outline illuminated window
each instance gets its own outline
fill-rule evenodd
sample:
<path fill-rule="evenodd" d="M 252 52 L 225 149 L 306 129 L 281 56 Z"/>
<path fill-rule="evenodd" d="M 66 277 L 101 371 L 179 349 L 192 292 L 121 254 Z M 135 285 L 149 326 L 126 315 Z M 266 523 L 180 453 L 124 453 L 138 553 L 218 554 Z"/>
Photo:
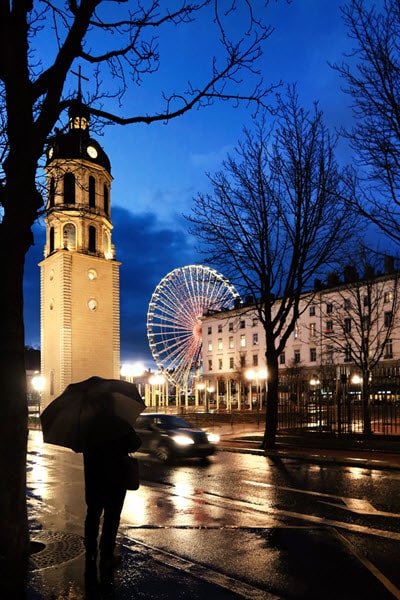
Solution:
<path fill-rule="evenodd" d="M 67 249 L 72 250 L 76 248 L 76 229 L 74 225 L 70 223 L 68 223 L 64 226 L 63 231 L 63 247 Z"/>
<path fill-rule="evenodd" d="M 246 347 L 246 339 L 245 335 L 241 335 L 240 338 L 240 347 Z"/>

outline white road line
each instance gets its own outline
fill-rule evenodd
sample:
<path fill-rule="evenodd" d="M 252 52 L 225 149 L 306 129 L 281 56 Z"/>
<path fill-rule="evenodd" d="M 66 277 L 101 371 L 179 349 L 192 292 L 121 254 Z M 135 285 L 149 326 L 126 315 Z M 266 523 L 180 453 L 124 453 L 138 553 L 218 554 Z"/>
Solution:
<path fill-rule="evenodd" d="M 338 508 L 346 509 L 359 514 L 366 514 L 400 518 L 400 513 L 394 513 L 379 511 L 367 500 L 348 497 L 345 497 L 318 492 L 281 486 L 277 486 L 265 483 L 247 480 L 242 482 L 257 487 L 270 488 L 318 497 L 332 499 L 342 502 L 344 506 L 336 503 L 324 502 L 325 504 L 329 504 Z"/>
<path fill-rule="evenodd" d="M 152 559 L 167 565 L 178 570 L 186 572 L 192 576 L 223 588 L 243 597 L 248 600 L 281 600 L 280 597 L 240 581 L 228 576 L 182 558 L 178 556 L 137 540 L 125 532 L 125 536 L 137 545 L 141 547 L 141 552 L 145 551 Z"/>

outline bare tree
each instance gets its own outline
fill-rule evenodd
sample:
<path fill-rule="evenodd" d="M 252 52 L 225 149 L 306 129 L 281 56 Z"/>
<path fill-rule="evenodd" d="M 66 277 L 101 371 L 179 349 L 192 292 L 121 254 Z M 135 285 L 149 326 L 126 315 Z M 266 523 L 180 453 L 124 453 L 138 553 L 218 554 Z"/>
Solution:
<path fill-rule="evenodd" d="M 0 470 L 2 477 L 0 492 L 0 562 L 9 561 L 14 564 L 29 551 L 29 542 L 26 497 L 27 406 L 24 355 L 23 282 L 25 256 L 33 241 L 31 228 L 43 208 L 42 190 L 37 181 L 38 166 L 52 130 L 74 98 L 68 91 L 67 83 L 69 71 L 82 63 L 93 69 L 93 85 L 87 103 L 100 123 L 149 123 L 169 121 L 197 107 L 209 105 L 218 100 L 248 103 L 256 108 L 265 104 L 269 90 L 264 87 L 256 68 L 264 45 L 272 30 L 257 19 L 257 12 L 247 1 L 226 3 L 222 9 L 216 0 L 200 0 L 196 3 L 179 0 L 171 10 L 168 2 L 122 2 L 115 0 L 13 0 L 0 3 L 0 144 L 1 152 L 0 207 L 0 278 L 3 283 L 0 305 L 0 387 L 1 391 Z M 123 108 L 124 95 L 132 86 L 144 84 L 145 78 L 158 70 L 160 61 L 157 33 L 173 27 L 187 26 L 201 16 L 208 21 L 207 36 L 221 46 L 218 56 L 209 56 L 210 69 L 208 78 L 187 83 L 184 90 L 161 91 L 154 113 L 130 116 Z M 242 32 L 233 40 L 225 26 L 235 10 L 241 10 Z M 113 89 L 103 89 L 101 83 L 109 74 L 113 79 Z"/>
<path fill-rule="evenodd" d="M 351 97 L 355 126 L 345 133 L 356 156 L 358 187 L 353 198 L 361 214 L 369 219 L 396 242 L 400 241 L 400 109 L 399 101 L 400 89 L 400 5 L 397 0 L 384 0 L 380 9 L 375 4 L 359 0 L 349 0 L 342 10 L 344 21 L 348 29 L 348 35 L 354 43 L 353 51 L 347 56 L 347 61 L 332 66 L 342 77 L 345 83 L 344 91 Z"/>
<path fill-rule="evenodd" d="M 399 273 L 394 268 L 394 261 L 386 257 L 384 274 L 379 275 L 376 255 L 365 249 L 359 249 L 347 262 L 344 269 L 345 283 L 340 286 L 332 297 L 332 311 L 329 315 L 333 328 L 333 334 L 323 335 L 333 349 L 340 354 L 345 363 L 356 365 L 360 371 L 362 378 L 361 394 L 363 419 L 363 433 L 371 434 L 370 405 L 369 407 L 373 370 L 383 357 L 391 355 L 392 334 L 399 317 L 400 300 Z"/>
<path fill-rule="evenodd" d="M 187 216 L 191 231 L 199 239 L 199 249 L 212 264 L 218 265 L 244 296 L 254 297 L 256 311 L 264 329 L 266 340 L 266 362 L 268 370 L 268 393 L 263 448 L 271 448 L 275 445 L 278 403 L 278 358 L 294 328 L 300 313 L 300 297 L 315 276 L 337 253 L 350 234 L 354 220 L 342 199 L 347 195 L 341 174 L 334 157 L 335 144 L 324 125 L 321 113 L 316 106 L 310 114 L 299 106 L 296 90 L 290 87 L 286 96 L 278 100 L 278 119 L 269 130 L 264 119 L 260 121 L 254 133 L 245 129 L 244 138 L 236 150 L 236 157 L 229 156 L 223 163 L 223 170 L 209 177 L 214 193 L 197 195 L 191 215 Z"/>

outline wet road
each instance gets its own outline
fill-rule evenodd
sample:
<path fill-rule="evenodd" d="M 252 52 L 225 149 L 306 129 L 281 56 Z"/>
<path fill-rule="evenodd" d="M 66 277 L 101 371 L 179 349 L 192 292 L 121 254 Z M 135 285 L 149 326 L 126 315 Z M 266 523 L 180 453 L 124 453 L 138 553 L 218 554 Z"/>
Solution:
<path fill-rule="evenodd" d="M 298 459 L 258 456 L 240 453 L 220 452 L 205 465 L 194 462 L 164 466 L 148 455 L 139 454 L 142 484 L 138 492 L 128 492 L 122 516 L 121 543 L 132 551 L 125 559 L 141 566 L 143 574 L 152 568 L 152 579 L 159 577 L 164 589 L 171 577 L 163 576 L 163 569 L 172 569 L 177 582 L 188 576 L 188 598 L 206 598 L 212 586 L 212 598 L 319 599 L 373 599 L 400 598 L 400 571 L 399 567 L 400 517 L 399 485 L 400 472 L 334 464 L 306 463 Z M 83 502 L 82 457 L 67 450 L 41 444 L 41 434 L 32 432 L 28 460 L 28 481 L 30 512 L 33 529 L 46 537 L 46 532 L 61 531 L 81 536 L 85 506 Z M 128 599 L 123 576 L 114 591 L 114 598 Z M 159 592 L 141 597 L 186 597 L 182 587 L 180 595 L 165 596 Z"/>

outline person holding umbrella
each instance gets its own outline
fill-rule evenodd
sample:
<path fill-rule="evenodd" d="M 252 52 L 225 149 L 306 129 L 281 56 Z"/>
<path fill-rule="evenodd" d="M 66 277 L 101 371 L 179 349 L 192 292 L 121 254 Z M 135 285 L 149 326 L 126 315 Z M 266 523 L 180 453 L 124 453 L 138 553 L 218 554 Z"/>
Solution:
<path fill-rule="evenodd" d="M 85 495 L 87 509 L 84 527 L 84 539 L 87 566 L 96 565 L 98 550 L 100 548 L 100 569 L 114 569 L 120 561 L 114 554 L 116 539 L 126 492 L 126 457 L 140 447 L 141 441 L 133 426 L 138 415 L 145 409 L 145 405 L 137 389 L 136 385 L 122 380 L 106 379 L 95 376 L 83 381 L 68 385 L 64 392 L 49 404 L 40 416 L 44 442 L 64 446 L 83 453 L 84 465 Z M 101 516 L 103 516 L 103 523 L 99 545 L 98 540 Z"/>
<path fill-rule="evenodd" d="M 108 570 L 116 567 L 121 563 L 120 556 L 114 553 L 122 508 L 124 503 L 126 492 L 124 466 L 123 460 L 129 453 L 134 452 L 141 446 L 141 440 L 132 427 L 129 432 L 117 439 L 97 445 L 83 452 L 85 485 L 85 497 L 87 508 L 84 530 L 84 541 L 86 552 L 86 562 L 95 564 L 97 557 L 99 528 L 101 517 L 103 513 L 103 522 L 99 545 L 100 553 L 100 570 Z"/>

